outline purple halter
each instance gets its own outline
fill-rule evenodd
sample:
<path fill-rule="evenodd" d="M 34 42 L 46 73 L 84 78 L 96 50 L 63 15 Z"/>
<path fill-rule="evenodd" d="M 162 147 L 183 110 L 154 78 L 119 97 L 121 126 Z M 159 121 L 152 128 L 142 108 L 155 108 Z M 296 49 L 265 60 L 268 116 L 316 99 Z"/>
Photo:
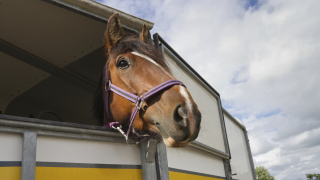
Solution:
<path fill-rule="evenodd" d="M 104 73 L 105 97 L 105 106 L 107 114 L 108 117 L 111 122 L 110 122 L 106 125 L 102 126 L 104 127 L 108 127 L 110 128 L 117 129 L 125 138 L 127 142 L 131 131 L 132 125 L 137 113 L 140 109 L 146 99 L 158 92 L 168 87 L 175 85 L 181 85 L 185 87 L 185 85 L 181 82 L 177 80 L 169 80 L 153 88 L 139 97 L 118 87 L 111 83 L 111 82 L 108 77 L 108 66 L 106 65 L 104 69 Z M 115 122 L 111 117 L 109 111 L 109 92 L 111 91 L 123 97 L 136 104 L 135 108 L 132 114 L 131 114 L 129 127 L 127 133 L 124 132 L 121 128 L 122 128 L 119 122 Z M 137 133 L 136 133 L 134 129 L 132 129 L 133 134 L 133 138 L 136 140 L 136 144 L 142 142 L 151 138 L 153 138 L 148 135 L 141 135 Z"/>

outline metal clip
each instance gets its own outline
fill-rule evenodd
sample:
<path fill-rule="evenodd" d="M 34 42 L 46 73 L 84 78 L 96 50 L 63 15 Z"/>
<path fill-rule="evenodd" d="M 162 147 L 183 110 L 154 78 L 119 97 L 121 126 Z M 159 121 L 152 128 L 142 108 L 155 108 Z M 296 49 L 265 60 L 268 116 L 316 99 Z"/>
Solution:
<path fill-rule="evenodd" d="M 107 80 L 109 81 L 107 82 L 105 84 L 105 91 L 108 91 L 111 87 L 111 80 Z M 108 83 L 108 87 L 107 89 L 107 84 Z"/>
<path fill-rule="evenodd" d="M 120 125 L 117 127 L 112 126 L 112 128 L 118 130 L 125 138 L 126 140 L 127 138 L 127 136 L 123 130 L 121 128 L 123 127 Z"/>
<path fill-rule="evenodd" d="M 139 105 L 139 109 L 141 109 L 142 105 L 143 105 L 144 101 L 140 101 Z"/>

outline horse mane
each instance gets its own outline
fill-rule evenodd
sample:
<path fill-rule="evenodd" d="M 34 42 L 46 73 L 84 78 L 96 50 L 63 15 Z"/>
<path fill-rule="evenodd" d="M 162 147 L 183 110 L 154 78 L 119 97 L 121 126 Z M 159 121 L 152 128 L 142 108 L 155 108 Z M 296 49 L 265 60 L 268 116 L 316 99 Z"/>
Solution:
<path fill-rule="evenodd" d="M 152 59 L 170 73 L 172 73 L 171 72 L 163 55 L 163 53 L 156 48 L 138 39 L 137 36 L 126 36 L 128 37 L 124 37 L 120 40 L 119 41 L 116 46 L 112 47 L 110 51 L 112 53 L 108 54 L 107 52 L 108 52 L 106 49 L 106 54 L 108 58 L 108 59 L 106 63 L 109 63 L 111 58 L 118 56 L 120 54 L 124 54 L 128 52 L 132 52 L 135 51 L 140 53 Z M 93 106 L 93 117 L 98 121 L 98 125 L 103 125 L 104 113 L 104 108 L 102 92 L 102 79 L 103 75 L 101 75 L 99 86 L 95 93 L 94 97 Z"/>

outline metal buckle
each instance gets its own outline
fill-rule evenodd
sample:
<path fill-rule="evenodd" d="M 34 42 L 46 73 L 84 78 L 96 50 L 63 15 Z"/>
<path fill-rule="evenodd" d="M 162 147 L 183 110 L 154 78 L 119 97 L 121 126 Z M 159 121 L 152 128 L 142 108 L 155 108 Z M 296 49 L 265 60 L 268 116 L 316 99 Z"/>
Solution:
<path fill-rule="evenodd" d="M 105 83 L 105 91 L 109 91 L 111 87 L 111 80 L 107 80 L 109 81 Z M 108 89 L 107 87 L 106 83 L 107 84 L 108 82 Z"/>
<path fill-rule="evenodd" d="M 139 110 L 140 110 L 144 102 L 145 101 L 140 101 L 139 105 L 137 106 L 139 106 Z"/>
<path fill-rule="evenodd" d="M 125 138 L 126 139 L 127 139 L 127 135 L 125 133 L 121 128 L 123 127 L 120 125 L 118 127 L 114 127 L 112 124 L 112 128 L 118 130 Z"/>

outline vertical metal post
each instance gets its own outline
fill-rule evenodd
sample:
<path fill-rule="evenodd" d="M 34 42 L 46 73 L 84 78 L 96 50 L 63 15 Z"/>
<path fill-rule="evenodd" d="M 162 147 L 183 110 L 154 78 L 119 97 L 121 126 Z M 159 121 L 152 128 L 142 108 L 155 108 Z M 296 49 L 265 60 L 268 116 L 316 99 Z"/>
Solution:
<path fill-rule="evenodd" d="M 36 157 L 36 152 L 37 134 L 34 132 L 24 132 L 23 137 L 23 147 L 22 154 L 21 173 L 21 180 L 34 180 L 35 178 Z"/>
<path fill-rule="evenodd" d="M 255 171 L 253 160 L 250 146 L 248 137 L 247 132 L 248 131 L 244 130 L 245 139 L 248 153 L 250 164 L 253 177 L 253 180 L 257 180 L 257 177 Z"/>
<path fill-rule="evenodd" d="M 230 160 L 227 159 L 223 159 L 223 162 L 226 176 L 226 180 L 232 180 L 231 172 L 230 165 Z"/>
<path fill-rule="evenodd" d="M 140 156 L 141 160 L 142 172 L 143 180 L 153 180 L 157 179 L 157 175 L 156 166 L 155 158 L 153 156 L 153 160 L 151 163 L 150 158 L 149 156 L 147 159 L 147 153 L 149 148 L 148 148 L 150 144 L 150 141 L 145 141 L 140 143 Z M 148 162 L 147 160 L 148 158 Z M 156 147 L 156 144 L 155 145 Z"/>
<path fill-rule="evenodd" d="M 227 180 L 232 180 L 230 165 L 231 154 L 228 141 L 227 133 L 225 123 L 222 107 L 221 102 L 220 95 L 217 99 L 218 105 L 218 107 L 220 119 L 222 131 L 224 141 L 225 149 L 226 153 L 229 155 L 229 159 L 223 159 L 224 166 L 226 177 Z"/>
<path fill-rule="evenodd" d="M 162 142 L 157 144 L 156 161 L 156 165 L 158 177 L 158 180 L 169 180 L 169 171 L 167 157 L 166 145 Z"/>
<path fill-rule="evenodd" d="M 226 153 L 229 155 L 229 159 L 231 159 L 231 154 L 228 141 L 227 133 L 225 123 L 222 107 L 220 95 L 219 98 L 217 98 L 218 107 L 220 120 L 221 124 L 222 132 L 224 141 L 225 149 Z"/>

